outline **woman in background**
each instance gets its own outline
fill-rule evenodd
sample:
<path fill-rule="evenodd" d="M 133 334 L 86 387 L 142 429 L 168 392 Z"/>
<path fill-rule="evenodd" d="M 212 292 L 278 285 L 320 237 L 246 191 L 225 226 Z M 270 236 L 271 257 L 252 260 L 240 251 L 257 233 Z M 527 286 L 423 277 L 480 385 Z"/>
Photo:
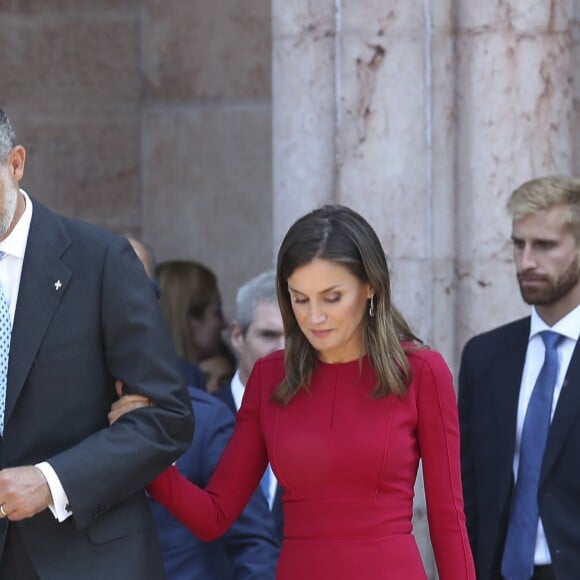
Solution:
<path fill-rule="evenodd" d="M 197 535 L 207 540 L 219 536 L 231 525 L 257 486 L 268 462 L 284 489 L 284 538 L 277 573 L 278 580 L 312 579 L 355 580 L 424 580 L 426 576 L 412 531 L 412 507 L 418 464 L 422 460 L 431 539 L 441 580 L 473 580 L 475 576 L 465 525 L 459 463 L 459 435 L 456 402 L 450 371 L 439 354 L 422 346 L 391 301 L 390 280 L 385 254 L 373 229 L 360 215 L 343 206 L 327 206 L 303 216 L 289 229 L 278 254 L 277 287 L 287 347 L 257 362 L 248 382 L 233 436 L 205 490 L 191 484 L 170 468 L 150 484 L 149 492 Z M 134 402 L 126 396 L 114 405 L 113 416 L 132 408 Z"/>
<path fill-rule="evenodd" d="M 222 332 L 227 326 L 222 310 L 222 304 L 215 274 L 206 266 L 195 261 L 173 260 L 158 264 L 156 271 L 156 276 L 161 291 L 160 306 L 176 350 L 182 361 L 182 371 L 187 383 L 204 388 L 202 374 L 198 367 L 202 361 L 216 355 L 219 351 L 222 340 Z"/>

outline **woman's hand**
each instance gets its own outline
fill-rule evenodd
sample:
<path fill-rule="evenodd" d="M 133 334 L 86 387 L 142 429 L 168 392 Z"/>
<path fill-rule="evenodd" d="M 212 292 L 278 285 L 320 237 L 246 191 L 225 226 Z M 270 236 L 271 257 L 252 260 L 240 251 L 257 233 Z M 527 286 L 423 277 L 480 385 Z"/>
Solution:
<path fill-rule="evenodd" d="M 115 386 L 117 393 L 120 398 L 112 404 L 111 409 L 108 415 L 109 424 L 111 425 L 124 414 L 137 409 L 152 406 L 155 404 L 149 399 L 142 395 L 135 394 L 123 395 L 123 385 L 121 381 L 116 381 Z"/>

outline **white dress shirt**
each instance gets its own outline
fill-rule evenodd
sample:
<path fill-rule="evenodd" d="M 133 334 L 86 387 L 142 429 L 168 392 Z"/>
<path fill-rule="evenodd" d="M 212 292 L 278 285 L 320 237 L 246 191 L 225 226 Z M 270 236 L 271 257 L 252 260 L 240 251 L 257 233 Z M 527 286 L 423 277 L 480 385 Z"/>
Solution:
<path fill-rule="evenodd" d="M 240 409 L 242 402 L 245 387 L 240 378 L 239 368 L 232 378 L 230 387 L 235 406 L 237 411 Z M 269 473 L 269 486 L 267 499 L 270 510 L 272 509 L 277 489 L 277 480 L 273 472 L 270 464 L 269 463 L 266 469 Z"/>
<path fill-rule="evenodd" d="M 13 327 L 24 258 L 33 210 L 32 203 L 27 193 L 20 189 L 25 201 L 25 209 L 17 224 L 7 237 L 0 242 L 0 251 L 4 252 L 5 256 L 0 262 L 0 282 L 5 298 L 8 303 L 11 322 Z M 69 504 L 68 498 L 56 473 L 50 464 L 45 462 L 35 465 L 41 470 L 47 481 L 54 501 L 49 507 L 55 517 L 59 521 L 64 521 L 72 514 L 67 508 Z"/>
<path fill-rule="evenodd" d="M 516 436 L 514 459 L 513 464 L 514 474 L 517 479 L 520 443 L 525 416 L 534 386 L 544 361 L 545 347 L 539 332 L 549 330 L 559 333 L 565 337 L 558 346 L 559 369 L 553 396 L 551 418 L 553 417 L 572 355 L 580 335 L 580 306 L 578 306 L 555 324 L 553 327 L 549 327 L 539 316 L 534 308 L 532 307 L 530 332 L 518 402 Z M 551 564 L 551 558 L 542 523 L 540 518 L 538 525 L 534 561 L 536 565 Z"/>

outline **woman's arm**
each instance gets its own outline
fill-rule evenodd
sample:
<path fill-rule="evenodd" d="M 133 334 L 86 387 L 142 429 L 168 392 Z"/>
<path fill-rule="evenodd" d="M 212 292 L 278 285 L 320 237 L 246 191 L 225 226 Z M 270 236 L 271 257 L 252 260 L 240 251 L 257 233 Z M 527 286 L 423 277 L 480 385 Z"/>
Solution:
<path fill-rule="evenodd" d="M 453 386 L 452 376 L 443 358 L 436 352 L 424 351 L 423 366 L 414 370 L 414 379 L 417 383 L 418 425 L 418 437 L 423 468 L 429 528 L 438 570 L 441 580 L 475 580 L 475 573 L 473 561 L 466 529 L 460 469 L 459 427 L 456 398 Z"/>
<path fill-rule="evenodd" d="M 169 511 L 199 538 L 206 541 L 214 539 L 224 534 L 238 517 L 256 489 L 268 462 L 266 446 L 260 424 L 261 395 L 260 390 L 259 370 L 257 368 L 252 374 L 246 387 L 243 404 L 237 416 L 236 426 L 232 437 L 223 454 L 205 490 L 200 488 L 181 475 L 177 469 L 173 467 L 168 469 L 152 481 L 147 488 L 151 496 Z M 129 396 L 125 396 L 113 404 L 109 418 L 113 421 L 126 412 L 147 405 L 148 401 Z"/>

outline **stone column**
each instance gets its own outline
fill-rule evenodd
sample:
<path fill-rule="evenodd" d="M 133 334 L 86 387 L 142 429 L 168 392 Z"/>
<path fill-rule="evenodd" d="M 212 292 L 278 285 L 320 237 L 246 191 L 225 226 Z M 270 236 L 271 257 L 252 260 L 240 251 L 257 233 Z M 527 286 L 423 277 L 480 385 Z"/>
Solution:
<path fill-rule="evenodd" d="M 512 226 L 504 205 L 512 190 L 525 180 L 544 175 L 558 173 L 570 174 L 573 168 L 573 36 L 573 0 L 541 0 L 535 3 L 524 0 L 494 0 L 484 3 L 465 1 L 459 3 L 457 13 L 457 132 L 458 144 L 457 157 L 458 243 L 457 247 L 458 295 L 457 311 L 458 329 L 457 355 L 467 338 L 475 333 L 515 318 L 530 311 L 521 301 L 515 278 L 509 239 Z"/>
<path fill-rule="evenodd" d="M 369 219 L 381 237 L 393 268 L 395 298 L 422 338 L 451 354 L 453 342 L 453 306 L 451 289 L 453 270 L 453 167 L 453 107 L 452 48 L 449 1 L 410 3 L 398 0 L 351 3 L 331 0 L 314 3 L 304 0 L 290 3 L 273 0 L 273 52 L 274 245 L 275 249 L 290 224 L 303 213 L 324 203 L 337 202 L 349 205 Z"/>
<path fill-rule="evenodd" d="M 292 0 L 272 0 L 273 61 L 272 66 L 273 118 L 273 186 L 274 190 L 273 223 L 274 246 L 276 250 L 289 225 L 307 211 L 322 204 L 336 199 L 336 89 L 335 66 L 335 0 Z"/>

